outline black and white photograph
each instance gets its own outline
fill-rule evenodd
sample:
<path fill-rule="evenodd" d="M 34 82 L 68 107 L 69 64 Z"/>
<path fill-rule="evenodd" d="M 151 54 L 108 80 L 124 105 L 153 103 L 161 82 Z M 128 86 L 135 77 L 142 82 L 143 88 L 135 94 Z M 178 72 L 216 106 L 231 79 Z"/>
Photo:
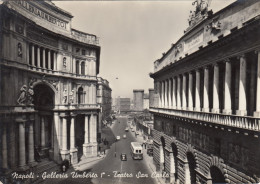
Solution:
<path fill-rule="evenodd" d="M 0 0 L 0 184 L 255 184 L 260 183 L 260 0 L 254 0 L 22 0 Z"/>

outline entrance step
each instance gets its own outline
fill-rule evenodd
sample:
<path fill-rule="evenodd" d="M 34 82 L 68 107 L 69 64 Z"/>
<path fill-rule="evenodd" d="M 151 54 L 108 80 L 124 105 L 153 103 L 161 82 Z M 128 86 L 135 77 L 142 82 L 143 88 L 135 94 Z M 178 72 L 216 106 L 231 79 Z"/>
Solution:
<path fill-rule="evenodd" d="M 30 171 L 29 172 L 29 173 L 32 172 L 34 173 L 34 177 L 33 179 L 29 179 L 24 182 L 26 184 L 32 183 L 35 184 L 40 183 L 44 181 L 42 178 L 42 174 L 45 172 L 47 172 L 47 174 L 50 174 L 55 172 L 57 173 L 61 172 L 59 165 L 54 162 L 55 161 L 51 161 L 48 159 L 43 159 Z"/>

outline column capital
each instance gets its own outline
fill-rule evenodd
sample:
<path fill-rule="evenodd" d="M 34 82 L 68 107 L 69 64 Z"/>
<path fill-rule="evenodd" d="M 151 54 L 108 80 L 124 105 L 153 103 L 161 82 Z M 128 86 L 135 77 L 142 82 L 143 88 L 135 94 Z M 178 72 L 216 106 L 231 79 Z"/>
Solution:
<path fill-rule="evenodd" d="M 256 48 L 254 51 L 255 54 L 260 54 L 260 48 Z"/>
<path fill-rule="evenodd" d="M 227 58 L 223 59 L 223 61 L 224 63 L 232 61 L 229 59 L 231 58 Z"/>
<path fill-rule="evenodd" d="M 239 54 L 237 57 L 237 59 L 241 59 L 241 58 L 245 59 L 245 54 L 243 53 L 244 54 Z"/>

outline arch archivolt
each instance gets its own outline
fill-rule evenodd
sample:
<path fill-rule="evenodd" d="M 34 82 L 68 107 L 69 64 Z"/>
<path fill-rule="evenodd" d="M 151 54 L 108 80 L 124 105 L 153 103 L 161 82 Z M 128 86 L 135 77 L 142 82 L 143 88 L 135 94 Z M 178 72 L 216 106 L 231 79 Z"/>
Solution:
<path fill-rule="evenodd" d="M 56 94 L 58 91 L 58 83 L 60 82 L 52 80 L 47 80 L 43 79 L 46 77 L 44 75 L 42 80 L 34 78 L 31 79 L 29 83 L 29 85 L 32 89 L 33 88 L 38 85 L 40 84 L 44 84 L 51 88 L 54 94 Z"/>
<path fill-rule="evenodd" d="M 224 176 L 225 172 L 225 166 L 224 161 L 223 159 L 216 156 L 212 156 L 210 157 L 209 158 L 209 162 L 208 173 L 210 176 L 210 168 L 214 166 L 218 168 L 222 173 Z"/>

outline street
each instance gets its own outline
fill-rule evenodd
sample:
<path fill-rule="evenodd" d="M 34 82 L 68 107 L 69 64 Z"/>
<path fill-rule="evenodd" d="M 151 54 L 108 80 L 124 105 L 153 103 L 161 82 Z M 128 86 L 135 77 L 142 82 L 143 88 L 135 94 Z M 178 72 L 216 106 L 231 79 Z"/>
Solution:
<path fill-rule="evenodd" d="M 115 123 L 112 127 L 112 131 L 114 136 L 109 135 L 106 139 L 110 142 L 112 142 L 111 138 L 119 135 L 121 139 L 113 143 L 107 151 L 105 158 L 85 171 L 75 171 L 70 169 L 65 173 L 69 176 L 67 178 L 47 179 L 44 183 L 74 183 L 92 183 L 97 184 L 101 183 L 110 184 L 126 184 L 130 183 L 141 184 L 154 184 L 156 183 L 155 179 L 151 177 L 152 172 L 148 167 L 144 160 L 133 160 L 130 153 L 130 143 L 135 142 L 135 138 L 133 136 L 130 132 L 125 132 L 125 128 L 127 127 L 127 117 L 120 117 L 113 123 Z M 121 161 L 120 154 L 124 152 L 127 156 L 127 161 Z M 126 138 L 122 138 L 124 134 L 126 134 Z"/>

